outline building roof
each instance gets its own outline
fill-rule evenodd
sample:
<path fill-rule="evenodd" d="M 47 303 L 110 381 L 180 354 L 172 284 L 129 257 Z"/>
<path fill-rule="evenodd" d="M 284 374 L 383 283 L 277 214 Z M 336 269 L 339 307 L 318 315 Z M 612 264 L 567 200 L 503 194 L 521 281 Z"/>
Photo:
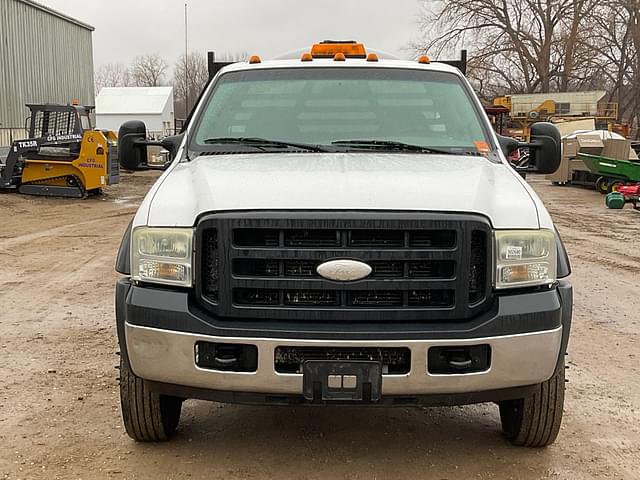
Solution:
<path fill-rule="evenodd" d="M 33 7 L 37 9 L 55 16 L 74 24 L 91 31 L 95 31 L 94 27 L 71 17 L 51 8 L 31 0 L 16 0 Z"/>
<path fill-rule="evenodd" d="M 173 87 L 103 87 L 96 99 L 96 115 L 109 114 L 159 114 L 163 112 L 168 102 L 173 100 Z"/>

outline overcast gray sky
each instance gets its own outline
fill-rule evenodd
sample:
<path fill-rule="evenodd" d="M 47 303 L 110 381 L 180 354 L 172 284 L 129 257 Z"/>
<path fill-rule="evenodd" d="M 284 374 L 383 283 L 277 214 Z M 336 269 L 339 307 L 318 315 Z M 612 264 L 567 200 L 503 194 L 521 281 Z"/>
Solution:
<path fill-rule="evenodd" d="M 416 19 L 422 2 L 417 0 L 266 0 L 188 0 L 190 50 L 225 52 L 241 52 L 256 53 L 268 58 L 284 52 L 304 47 L 322 39 L 356 39 L 370 46 L 404 57 L 412 55 L 406 49 L 409 42 L 416 37 L 417 28 Z M 96 67 L 102 64 L 116 62 L 129 63 L 137 54 L 160 53 L 170 65 L 184 52 L 184 0 L 36 0 L 46 5 L 95 27 L 93 41 Z"/>

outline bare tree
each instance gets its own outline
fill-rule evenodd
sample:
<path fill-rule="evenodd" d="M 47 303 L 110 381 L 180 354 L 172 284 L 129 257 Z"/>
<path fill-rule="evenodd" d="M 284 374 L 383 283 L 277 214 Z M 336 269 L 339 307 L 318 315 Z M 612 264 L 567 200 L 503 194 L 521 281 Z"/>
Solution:
<path fill-rule="evenodd" d="M 141 87 L 153 87 L 162 85 L 168 66 L 166 62 L 157 54 L 149 54 L 145 55 L 137 56 L 134 60 L 131 67 L 131 75 L 136 86 Z"/>
<path fill-rule="evenodd" d="M 442 0 L 437 3 L 425 0 L 420 22 L 422 40 L 413 45 L 416 53 L 427 53 L 436 57 L 449 54 L 463 46 L 470 50 L 468 76 L 486 100 L 504 94 L 601 89 L 609 91 L 609 100 L 619 104 L 620 119 L 637 125 L 640 121 L 640 61 L 637 56 L 640 49 L 640 0 Z"/>
<path fill-rule="evenodd" d="M 125 65 L 117 63 L 110 63 L 102 65 L 96 69 L 94 79 L 96 93 L 99 93 L 103 87 L 125 87 L 133 85 L 129 69 Z"/>
<path fill-rule="evenodd" d="M 208 70 L 207 59 L 205 55 L 199 52 L 194 52 L 181 56 L 174 67 L 174 76 L 173 83 L 176 102 L 176 116 L 186 117 L 195 104 L 208 81 Z"/>
<path fill-rule="evenodd" d="M 600 0 L 443 0 L 435 11 L 425 7 L 421 20 L 422 41 L 415 46 L 419 52 L 427 51 L 438 56 L 450 49 L 465 44 L 473 45 L 470 63 L 470 71 L 477 82 L 492 90 L 507 89 L 512 93 L 546 91 L 556 88 L 567 90 L 574 75 L 576 53 L 582 46 L 582 25 L 590 10 Z"/>
<path fill-rule="evenodd" d="M 637 136 L 640 116 L 640 0 L 604 0 L 594 13 L 592 26 L 590 30 L 589 43 L 594 57 L 601 59 L 601 67 L 598 73 L 599 80 L 609 92 L 609 97 L 612 102 L 618 103 L 620 117 L 635 126 Z"/>

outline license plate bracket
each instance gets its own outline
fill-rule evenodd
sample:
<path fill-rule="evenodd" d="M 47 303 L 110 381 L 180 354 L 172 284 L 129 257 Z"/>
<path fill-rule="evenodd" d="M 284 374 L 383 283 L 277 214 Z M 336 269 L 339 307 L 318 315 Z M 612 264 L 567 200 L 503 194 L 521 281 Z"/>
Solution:
<path fill-rule="evenodd" d="M 317 401 L 343 401 L 366 402 L 375 402 L 380 401 L 382 380 L 382 366 L 380 362 L 366 361 L 338 361 L 308 360 L 303 363 L 303 392 L 306 400 Z"/>

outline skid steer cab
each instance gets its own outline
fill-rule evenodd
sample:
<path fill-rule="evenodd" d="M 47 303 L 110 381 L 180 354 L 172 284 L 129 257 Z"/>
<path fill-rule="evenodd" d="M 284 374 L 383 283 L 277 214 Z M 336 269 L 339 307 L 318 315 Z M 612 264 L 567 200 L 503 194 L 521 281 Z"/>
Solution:
<path fill-rule="evenodd" d="M 89 195 L 102 193 L 104 187 L 119 183 L 119 168 L 117 142 L 117 135 L 113 132 L 94 129 L 91 120 L 92 106 L 45 104 L 26 104 L 32 114 L 26 121 L 29 138 L 14 141 L 5 162 L 0 164 L 0 190 L 15 190 L 23 194 L 83 198 Z"/>

